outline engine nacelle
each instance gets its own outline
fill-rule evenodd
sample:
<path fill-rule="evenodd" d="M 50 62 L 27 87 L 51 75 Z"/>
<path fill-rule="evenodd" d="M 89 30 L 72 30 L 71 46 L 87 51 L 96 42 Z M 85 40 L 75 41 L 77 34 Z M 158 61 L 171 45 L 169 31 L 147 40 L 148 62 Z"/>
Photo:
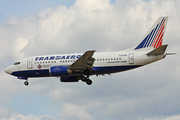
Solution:
<path fill-rule="evenodd" d="M 64 77 L 60 77 L 60 81 L 63 82 L 78 82 L 79 79 L 80 81 L 81 77 L 73 76 L 66 76 Z"/>
<path fill-rule="evenodd" d="M 72 70 L 70 70 L 65 66 L 52 66 L 51 68 L 50 66 L 49 72 L 51 76 L 65 76 L 71 74 L 72 74 Z"/>

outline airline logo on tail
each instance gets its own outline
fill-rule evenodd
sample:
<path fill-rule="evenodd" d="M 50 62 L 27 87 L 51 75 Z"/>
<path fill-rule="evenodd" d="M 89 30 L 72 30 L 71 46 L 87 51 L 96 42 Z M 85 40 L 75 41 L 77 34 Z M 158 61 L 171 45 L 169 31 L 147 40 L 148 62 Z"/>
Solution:
<path fill-rule="evenodd" d="M 165 30 L 168 18 L 169 17 L 162 17 L 160 18 L 159 18 L 150 30 L 146 35 L 143 40 L 135 49 L 135 50 L 138 49 L 148 47 L 152 47 L 157 48 L 161 46 L 162 45 L 163 37 Z"/>

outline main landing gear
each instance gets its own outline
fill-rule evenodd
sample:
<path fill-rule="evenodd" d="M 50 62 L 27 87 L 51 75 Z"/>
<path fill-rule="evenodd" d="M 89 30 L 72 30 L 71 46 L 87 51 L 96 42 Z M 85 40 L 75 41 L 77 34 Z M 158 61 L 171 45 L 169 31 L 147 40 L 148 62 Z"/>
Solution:
<path fill-rule="evenodd" d="M 81 79 L 83 82 L 86 82 L 87 85 L 91 85 L 92 84 L 92 81 L 89 78 L 90 71 L 89 70 L 85 70 L 84 73 L 85 76 L 82 76 Z M 86 76 L 86 77 L 85 77 Z"/>
<path fill-rule="evenodd" d="M 30 83 L 26 80 L 24 83 L 25 86 L 28 86 L 29 84 Z"/>
<path fill-rule="evenodd" d="M 89 79 L 89 77 L 82 76 L 81 80 L 84 82 L 86 82 L 87 85 L 91 85 L 92 84 L 92 80 Z"/>
<path fill-rule="evenodd" d="M 92 84 L 92 80 L 88 79 L 86 80 L 86 84 L 91 85 Z"/>

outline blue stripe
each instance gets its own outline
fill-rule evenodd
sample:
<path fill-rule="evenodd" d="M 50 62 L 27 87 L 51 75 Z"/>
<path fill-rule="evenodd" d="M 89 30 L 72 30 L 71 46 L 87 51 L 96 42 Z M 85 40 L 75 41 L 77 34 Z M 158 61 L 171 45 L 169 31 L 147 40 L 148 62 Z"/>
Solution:
<path fill-rule="evenodd" d="M 148 38 L 144 46 L 142 47 L 146 47 L 147 43 L 148 43 L 149 39 L 153 32 L 153 29 L 150 34 L 149 33 Z"/>
<path fill-rule="evenodd" d="M 155 34 L 154 34 L 156 30 L 158 25 L 157 25 L 155 29 L 153 29 L 153 34 L 150 39 L 148 44 L 147 47 L 151 46 L 151 42 L 154 40 L 151 38 L 155 38 L 154 37 Z"/>
<path fill-rule="evenodd" d="M 150 32 L 152 32 L 151 36 L 149 38 L 148 42 L 147 42 L 145 47 L 148 47 L 149 46 L 149 42 L 150 42 L 152 37 L 154 34 L 154 29 Z"/>
<path fill-rule="evenodd" d="M 44 69 L 46 70 L 33 70 L 19 71 L 14 72 L 11 74 L 15 76 L 26 77 L 46 77 L 50 76 L 49 71 L 49 69 Z"/>
<path fill-rule="evenodd" d="M 138 49 L 143 48 L 144 45 L 147 40 L 147 39 L 149 35 L 147 35 L 145 39 L 135 48 L 135 50 Z"/>
<path fill-rule="evenodd" d="M 155 31 L 155 32 L 154 36 L 153 36 L 151 41 L 149 45 L 150 47 L 155 39 L 155 35 L 156 36 L 159 28 L 159 24 L 157 24 Z"/>
<path fill-rule="evenodd" d="M 94 69 L 93 73 L 89 73 L 92 75 L 97 74 L 106 74 L 120 72 L 136 68 L 141 66 L 143 65 L 131 65 L 129 66 L 117 66 L 101 67 L 93 67 L 93 71 Z M 33 70 L 19 71 L 13 72 L 12 75 L 17 76 L 30 78 L 28 77 L 50 77 L 49 70 L 50 69 L 47 69 L 43 70 Z"/>
<path fill-rule="evenodd" d="M 153 35 L 154 29 L 151 31 L 151 33 L 146 44 L 145 43 L 145 47 L 148 47 L 149 42 L 152 35 Z"/>

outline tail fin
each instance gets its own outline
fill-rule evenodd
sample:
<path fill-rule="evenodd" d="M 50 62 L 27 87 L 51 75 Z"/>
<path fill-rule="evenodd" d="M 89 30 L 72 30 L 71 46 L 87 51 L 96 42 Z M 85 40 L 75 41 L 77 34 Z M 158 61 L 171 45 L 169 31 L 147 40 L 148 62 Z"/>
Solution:
<path fill-rule="evenodd" d="M 168 18 L 169 17 L 160 17 L 151 28 L 148 32 L 143 39 L 143 40 L 134 50 L 143 48 L 148 47 L 152 47 L 157 48 L 161 46 L 162 45 L 163 37 L 164 34 L 166 29 Z"/>

